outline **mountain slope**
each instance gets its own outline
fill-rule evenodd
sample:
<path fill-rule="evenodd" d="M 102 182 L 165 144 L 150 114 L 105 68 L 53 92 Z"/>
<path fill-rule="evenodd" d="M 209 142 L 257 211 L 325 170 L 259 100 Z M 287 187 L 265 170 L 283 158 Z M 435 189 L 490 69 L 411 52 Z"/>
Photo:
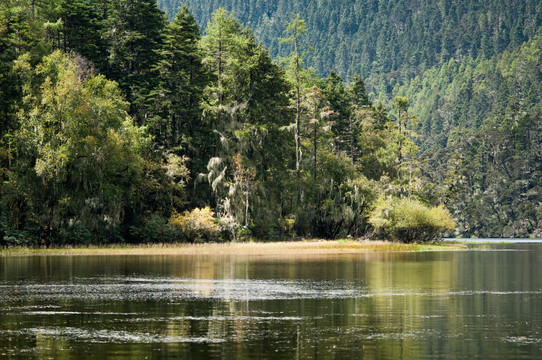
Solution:
<path fill-rule="evenodd" d="M 231 12 L 243 23 L 253 29 L 255 34 L 270 51 L 273 56 L 286 55 L 287 50 L 279 41 L 285 28 L 285 21 L 291 18 L 292 13 L 299 12 L 307 24 L 308 31 L 305 41 L 313 50 L 307 54 L 306 63 L 315 68 L 318 73 L 325 75 L 333 70 L 346 79 L 358 73 L 367 78 L 376 74 L 388 74 L 387 85 L 400 75 L 409 77 L 413 73 L 453 58 L 458 61 L 467 56 L 475 57 L 482 55 L 488 58 L 507 49 L 516 47 L 542 32 L 542 2 L 535 0 L 493 0 L 489 1 L 473 0 L 410 1 L 404 0 L 338 0 L 300 0 L 293 2 L 282 0 L 277 1 L 247 0 L 158 0 L 158 4 L 172 18 L 181 4 L 187 4 L 201 27 L 205 27 L 212 13 L 220 6 Z M 400 74 L 392 73 L 401 69 Z"/>
<path fill-rule="evenodd" d="M 440 184 L 439 188 L 432 191 L 454 211 L 459 233 L 464 236 L 511 237 L 542 236 L 542 230 L 542 69 L 542 39 L 537 38 L 512 51 L 507 51 L 488 60 L 467 59 L 460 65 L 449 63 L 425 72 L 423 76 L 413 79 L 407 86 L 397 89 L 398 93 L 407 94 L 412 101 L 413 112 L 417 112 L 424 121 L 420 131 L 424 133 L 427 159 L 424 173 L 434 183 Z"/>

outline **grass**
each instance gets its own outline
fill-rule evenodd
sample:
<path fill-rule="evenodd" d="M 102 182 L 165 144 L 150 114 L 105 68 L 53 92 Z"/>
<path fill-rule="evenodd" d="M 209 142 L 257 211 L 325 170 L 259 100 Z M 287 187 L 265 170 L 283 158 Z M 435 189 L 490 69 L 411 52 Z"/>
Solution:
<path fill-rule="evenodd" d="M 383 241 L 376 241 L 336 240 L 332 241 L 322 240 L 301 240 L 303 241 L 273 242 L 221 243 L 189 244 L 165 244 L 131 245 L 120 244 L 114 245 L 75 247 L 45 248 L 9 248 L 0 250 L 0 256 L 53 255 L 226 255 L 231 254 L 248 255 L 317 254 L 321 255 L 326 254 L 356 253 L 365 251 L 396 252 L 435 251 L 466 249 L 465 245 L 452 243 L 430 244 L 406 244 Z"/>

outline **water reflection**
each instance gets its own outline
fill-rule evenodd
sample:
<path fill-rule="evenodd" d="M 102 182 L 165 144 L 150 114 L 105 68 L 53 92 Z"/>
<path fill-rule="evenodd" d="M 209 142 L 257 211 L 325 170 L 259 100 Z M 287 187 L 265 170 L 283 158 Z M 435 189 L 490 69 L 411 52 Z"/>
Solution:
<path fill-rule="evenodd" d="M 65 256 L 0 258 L 0 357 L 5 358 L 154 358 L 319 358 L 324 359 L 353 358 L 376 359 L 445 358 L 454 359 L 478 357 L 483 358 L 534 359 L 542 357 L 542 282 L 538 265 L 542 256 L 542 245 L 509 245 L 493 251 L 438 252 L 430 253 L 363 253 L 355 255 L 257 257 L 251 256 Z"/>

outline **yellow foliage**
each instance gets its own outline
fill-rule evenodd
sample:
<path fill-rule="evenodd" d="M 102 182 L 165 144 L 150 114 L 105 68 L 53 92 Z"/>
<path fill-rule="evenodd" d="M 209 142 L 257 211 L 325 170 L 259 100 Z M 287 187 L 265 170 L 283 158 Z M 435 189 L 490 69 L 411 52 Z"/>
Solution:
<path fill-rule="evenodd" d="M 169 223 L 182 231 L 189 241 L 200 241 L 206 238 L 211 240 L 215 237 L 217 237 L 220 230 L 213 212 L 208 205 L 207 207 L 201 208 L 196 208 L 191 211 L 185 211 L 181 214 L 174 212 L 171 217 Z"/>

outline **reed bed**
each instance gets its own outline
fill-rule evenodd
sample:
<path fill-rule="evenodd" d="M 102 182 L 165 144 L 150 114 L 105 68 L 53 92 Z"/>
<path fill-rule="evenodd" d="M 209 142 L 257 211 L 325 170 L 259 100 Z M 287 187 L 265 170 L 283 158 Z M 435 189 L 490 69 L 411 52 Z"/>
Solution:
<path fill-rule="evenodd" d="M 366 252 L 370 251 L 391 252 L 439 251 L 465 249 L 465 245 L 456 243 L 424 244 L 405 244 L 386 241 L 352 240 L 302 240 L 300 241 L 274 242 L 205 243 L 201 244 L 187 244 L 183 243 L 173 244 L 155 244 L 133 245 L 121 244 L 98 246 L 43 248 L 10 248 L 0 250 L 0 255 L 6 256 L 41 255 L 226 255 L 231 254 L 248 255 L 315 254 L 332 254 Z"/>

